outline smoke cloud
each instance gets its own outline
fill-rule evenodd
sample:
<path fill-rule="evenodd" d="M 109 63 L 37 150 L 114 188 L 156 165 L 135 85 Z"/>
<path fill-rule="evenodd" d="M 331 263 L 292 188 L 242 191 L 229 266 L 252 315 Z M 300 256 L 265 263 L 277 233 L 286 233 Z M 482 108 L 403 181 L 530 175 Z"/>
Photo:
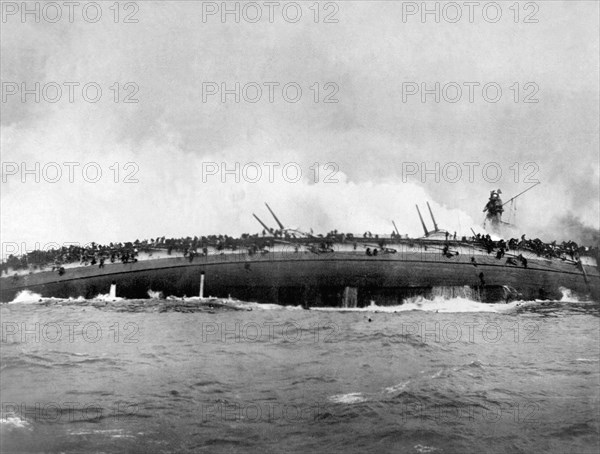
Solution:
<path fill-rule="evenodd" d="M 218 16 L 202 22 L 202 2 L 139 2 L 138 23 L 114 23 L 111 17 L 93 24 L 79 20 L 54 23 L 12 20 L 2 24 L 2 81 L 28 84 L 57 82 L 98 83 L 103 93 L 97 103 L 85 102 L 76 88 L 74 102 L 69 102 L 66 89 L 56 104 L 13 95 L 2 101 L 2 163 L 60 164 L 64 175 L 54 184 L 3 172 L 1 229 L 3 242 L 101 242 L 220 233 L 236 235 L 263 230 L 251 213 L 274 225 L 262 202 L 268 201 L 284 224 L 304 230 L 391 233 L 393 218 L 403 234 L 422 235 L 414 204 L 427 214 L 425 202 L 430 201 L 440 227 L 463 236 L 480 227 L 489 191 L 501 188 L 505 201 L 539 180 L 542 184 L 517 199 L 516 224 L 530 237 L 597 243 L 599 222 L 599 115 L 597 2 L 548 2 L 540 5 L 538 24 L 515 23 L 509 15 L 499 22 L 422 23 L 418 18 L 403 22 L 401 6 L 392 2 L 339 2 L 338 23 L 315 23 L 311 15 L 294 24 L 283 20 L 222 23 Z M 494 83 L 502 87 L 502 97 L 496 104 L 484 101 L 479 87 L 474 101 L 446 102 L 412 95 L 403 103 L 403 82 L 435 84 Z M 257 103 L 205 95 L 207 82 L 232 89 L 236 83 L 278 83 L 271 103 L 265 90 Z M 203 172 L 207 163 L 243 168 L 247 163 L 279 163 L 273 183 L 265 176 L 255 183 Z M 285 101 L 280 88 L 291 81 L 303 88 L 300 100 L 294 103 Z M 97 163 L 103 174 L 96 184 L 84 180 L 80 170 L 89 162 Z M 295 163 L 303 172 L 298 182 L 287 181 L 280 172 L 286 163 Z M 502 173 L 497 180 L 481 173 L 488 163 L 495 163 Z M 535 83 L 537 103 L 524 103 L 527 83 Z M 137 104 L 121 102 L 134 89 L 124 89 L 125 83 L 135 83 Z M 459 165 L 462 175 L 440 173 L 449 162 Z M 62 162 L 79 163 L 71 183 Z M 114 101 L 114 83 L 119 82 L 119 102 Z M 514 101 L 516 82 L 519 86 L 518 102 Z M 323 102 L 327 94 L 339 102 Z M 333 172 L 333 182 L 322 181 Z M 123 182 L 129 176 L 138 183 Z"/>

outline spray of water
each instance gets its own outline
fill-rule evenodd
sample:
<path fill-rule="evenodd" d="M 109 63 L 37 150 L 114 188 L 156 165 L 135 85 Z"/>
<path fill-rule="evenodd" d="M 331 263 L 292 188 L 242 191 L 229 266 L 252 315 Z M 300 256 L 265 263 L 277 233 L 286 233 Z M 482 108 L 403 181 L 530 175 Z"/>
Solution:
<path fill-rule="evenodd" d="M 25 304 L 29 304 L 38 303 L 44 300 L 41 294 L 35 293 L 26 289 L 19 292 L 12 301 L 9 302 L 9 304 L 18 304 L 16 303 Z"/>

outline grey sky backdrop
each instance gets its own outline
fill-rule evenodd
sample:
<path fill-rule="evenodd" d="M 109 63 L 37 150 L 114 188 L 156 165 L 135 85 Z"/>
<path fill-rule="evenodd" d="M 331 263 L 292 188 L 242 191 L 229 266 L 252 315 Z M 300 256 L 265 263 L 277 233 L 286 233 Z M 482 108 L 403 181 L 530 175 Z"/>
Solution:
<path fill-rule="evenodd" d="M 218 14 L 202 21 L 202 2 L 185 1 L 139 2 L 138 23 L 114 23 L 109 2 L 102 2 L 103 16 L 98 23 L 88 23 L 76 12 L 74 22 L 22 22 L 17 14 L 2 23 L 1 82 L 33 83 L 96 82 L 104 89 L 99 103 L 86 103 L 77 89 L 75 102 L 69 104 L 66 90 L 58 103 L 21 101 L 20 96 L 10 96 L 1 106 L 2 161 L 22 163 L 98 162 L 104 173 L 98 184 L 87 183 L 77 170 L 72 184 L 64 173 L 59 183 L 20 181 L 20 176 L 4 175 L 1 199 L 2 241 L 49 242 L 125 241 L 159 236 L 179 236 L 260 231 L 252 212 L 273 223 L 261 202 L 268 201 L 286 225 L 324 232 L 331 230 L 390 233 L 393 218 L 403 233 L 422 233 L 413 204 L 431 200 L 441 226 L 466 235 L 483 220 L 482 210 L 491 189 L 502 188 L 505 199 L 527 188 L 523 164 L 535 161 L 541 185 L 519 200 L 518 221 L 524 233 L 549 239 L 588 239 L 599 223 L 599 7 L 596 1 L 540 1 L 536 23 L 515 22 L 508 2 L 501 2 L 503 17 L 496 23 L 485 22 L 478 8 L 472 24 L 464 17 L 457 23 L 421 21 L 418 15 L 402 21 L 402 2 L 338 1 L 337 23 L 314 22 L 309 2 L 302 2 L 303 18 L 290 24 L 276 11 L 274 22 L 222 22 Z M 202 162 L 229 163 L 298 162 L 305 176 L 298 183 L 285 182 L 277 172 L 275 184 L 264 176 L 260 183 L 221 183 L 216 176 L 202 182 Z M 403 102 L 401 83 L 496 82 L 504 89 L 499 103 L 487 103 L 478 87 L 474 102 L 435 102 L 431 95 L 424 104 L 416 95 Z M 273 104 L 264 92 L 260 102 L 221 103 L 218 96 L 202 99 L 202 83 L 296 82 L 304 89 L 299 103 L 287 103 L 276 88 Z M 451 163 L 481 162 L 472 184 L 465 172 L 457 183 L 422 181 L 415 175 L 402 182 L 402 162 Z M 137 104 L 114 103 L 109 87 L 116 82 L 138 84 Z M 112 163 L 137 162 L 137 184 L 113 183 Z M 315 183 L 310 167 L 314 162 L 338 164 L 338 183 Z M 337 103 L 315 103 L 310 88 L 316 82 L 338 84 Z M 539 103 L 514 102 L 510 85 L 535 82 Z M 480 169 L 487 162 L 499 162 L 504 176 L 497 184 L 484 181 Z M 517 183 L 510 168 L 516 161 L 522 166 Z"/>

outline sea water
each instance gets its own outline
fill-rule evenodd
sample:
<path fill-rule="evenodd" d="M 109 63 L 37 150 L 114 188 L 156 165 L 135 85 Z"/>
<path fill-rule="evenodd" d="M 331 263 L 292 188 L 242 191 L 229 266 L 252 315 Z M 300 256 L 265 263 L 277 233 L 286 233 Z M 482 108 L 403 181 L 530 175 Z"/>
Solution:
<path fill-rule="evenodd" d="M 195 311 L 168 300 L 127 301 L 39 299 L 39 295 L 21 294 L 14 303 L 0 306 L 2 326 L 1 353 L 1 452 L 124 453 L 260 452 L 427 453 L 597 453 L 599 449 L 600 303 L 566 297 L 561 301 L 516 302 L 505 305 L 487 305 L 464 299 L 412 299 L 401 306 L 354 309 L 305 310 L 281 306 L 237 303 L 246 310 L 211 309 Z"/>

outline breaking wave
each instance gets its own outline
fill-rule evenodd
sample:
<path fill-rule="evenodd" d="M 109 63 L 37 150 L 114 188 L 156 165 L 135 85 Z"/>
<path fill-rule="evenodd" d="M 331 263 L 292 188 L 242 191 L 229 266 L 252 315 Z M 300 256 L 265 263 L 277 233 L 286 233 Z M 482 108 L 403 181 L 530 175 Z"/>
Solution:
<path fill-rule="evenodd" d="M 402 304 L 392 305 L 379 305 L 373 300 L 369 306 L 356 308 L 332 307 L 310 307 L 311 311 L 338 312 L 370 312 L 391 313 L 417 311 L 441 313 L 475 313 L 479 312 L 498 313 L 509 313 L 522 308 L 547 304 L 548 300 L 518 300 L 507 303 L 484 303 L 461 296 L 452 297 L 440 296 L 427 297 L 416 296 L 405 299 Z M 148 290 L 148 301 L 155 300 L 162 300 L 184 302 L 215 302 L 235 306 L 249 310 L 258 310 L 262 311 L 281 310 L 287 311 L 306 310 L 301 306 L 288 306 L 276 304 L 243 301 L 232 298 L 220 298 L 212 297 L 208 298 L 192 297 L 165 296 L 159 291 Z M 81 296 L 74 298 L 45 297 L 40 294 L 26 289 L 19 292 L 9 304 L 70 303 L 78 303 L 103 302 L 107 303 L 120 302 L 137 302 L 145 300 L 118 297 L 113 294 L 99 294 L 94 298 L 87 299 Z M 594 302 L 578 296 L 569 289 L 561 286 L 562 298 L 554 303 L 581 303 Z"/>
<path fill-rule="evenodd" d="M 261 310 L 305 310 L 301 305 L 295 306 L 286 306 L 275 304 L 271 304 L 267 303 L 265 304 L 253 302 L 247 302 L 245 303 L 241 303 L 245 306 L 252 309 Z"/>
<path fill-rule="evenodd" d="M 380 306 L 373 302 L 370 306 L 359 308 L 311 308 L 311 310 L 330 311 L 382 312 L 391 313 L 400 312 L 415 311 L 438 312 L 449 313 L 472 312 L 504 312 L 509 311 L 521 302 L 514 302 L 506 304 L 493 304 L 477 302 L 463 297 L 446 298 L 439 296 L 429 299 L 421 296 L 415 297 L 407 298 L 401 305 L 387 306 Z"/>
<path fill-rule="evenodd" d="M 108 302 L 127 301 L 126 298 L 111 296 L 111 294 L 98 294 L 95 298 L 87 299 L 82 296 L 65 298 L 49 297 L 45 297 L 38 293 L 26 289 L 17 293 L 13 300 L 7 304 L 30 304 L 50 302 L 80 302 L 99 301 Z"/>
<path fill-rule="evenodd" d="M 29 304 L 41 302 L 43 298 L 41 294 L 35 293 L 26 289 L 19 292 L 12 301 L 9 302 L 9 304 L 14 304 L 18 303 L 25 304 Z"/>
<path fill-rule="evenodd" d="M 561 290 L 562 296 L 559 302 L 580 302 L 580 300 L 570 289 L 563 287 L 559 287 L 560 292 Z"/>
<path fill-rule="evenodd" d="M 98 294 L 93 300 L 97 301 L 110 302 L 125 301 L 126 299 L 125 298 L 113 296 L 109 293 L 110 294 Z"/>

